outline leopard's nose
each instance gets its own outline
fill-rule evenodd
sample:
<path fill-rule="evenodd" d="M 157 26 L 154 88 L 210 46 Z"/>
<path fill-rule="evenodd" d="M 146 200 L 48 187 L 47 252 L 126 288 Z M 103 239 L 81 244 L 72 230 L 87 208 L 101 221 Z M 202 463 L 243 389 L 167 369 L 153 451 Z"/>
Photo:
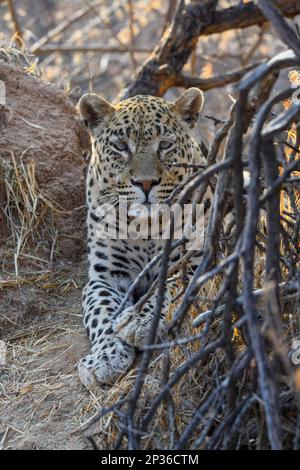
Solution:
<path fill-rule="evenodd" d="M 153 187 L 154 186 L 160 183 L 160 179 L 150 179 L 152 180 L 146 179 L 136 179 L 132 178 L 131 181 L 133 185 L 136 185 L 141 187 L 145 193 L 149 193 L 150 191 Z"/>

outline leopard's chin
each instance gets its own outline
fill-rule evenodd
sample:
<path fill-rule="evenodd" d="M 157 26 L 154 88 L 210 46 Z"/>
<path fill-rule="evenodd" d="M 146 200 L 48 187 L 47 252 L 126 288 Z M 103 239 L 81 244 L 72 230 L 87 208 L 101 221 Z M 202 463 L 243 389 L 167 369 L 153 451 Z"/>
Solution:
<path fill-rule="evenodd" d="M 135 203 L 131 204 L 128 210 L 128 217 L 132 219 L 136 218 L 143 219 L 148 218 L 151 214 L 151 208 L 152 204 L 150 202 L 146 201 L 143 203 Z"/>
<path fill-rule="evenodd" d="M 152 221 L 152 220 L 157 221 L 160 216 L 164 213 L 169 214 L 171 203 L 169 202 L 167 203 L 163 201 L 158 201 L 154 203 L 149 202 L 148 200 L 143 203 L 135 203 L 131 204 L 128 210 L 127 215 L 129 220 L 138 219 L 142 222 L 147 220 Z"/>

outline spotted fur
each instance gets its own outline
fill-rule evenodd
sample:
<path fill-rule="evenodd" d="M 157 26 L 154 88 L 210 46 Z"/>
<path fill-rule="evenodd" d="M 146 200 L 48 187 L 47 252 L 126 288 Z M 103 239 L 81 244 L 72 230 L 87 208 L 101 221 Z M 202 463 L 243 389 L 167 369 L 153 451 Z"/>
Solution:
<path fill-rule="evenodd" d="M 88 229 L 88 250 L 89 268 L 88 281 L 83 291 L 83 310 L 84 324 L 91 343 L 91 351 L 79 362 L 79 375 L 84 384 L 92 384 L 96 378 L 101 383 L 111 383 L 132 365 L 138 350 L 142 346 L 149 331 L 155 304 L 156 293 L 152 294 L 139 313 L 135 306 L 137 301 L 146 291 L 151 282 L 155 280 L 159 270 L 159 264 L 148 273 L 130 298 L 122 312 L 116 317 L 117 311 L 129 286 L 144 267 L 162 248 L 164 241 L 151 239 L 103 240 L 97 236 L 97 207 L 102 203 L 116 204 L 120 196 L 126 197 L 129 205 L 128 213 L 132 219 L 136 214 L 130 210 L 134 203 L 144 203 L 148 205 L 162 202 L 171 195 L 172 191 L 190 175 L 191 168 L 174 167 L 173 163 L 200 163 L 201 154 L 198 145 L 190 135 L 197 120 L 204 99 L 200 90 L 192 88 L 185 92 L 173 103 L 160 98 L 149 96 L 137 96 L 113 106 L 95 94 L 86 94 L 80 99 L 79 108 L 91 135 L 93 151 L 87 174 L 86 186 L 88 213 L 87 219 Z M 157 337 L 162 337 L 167 326 L 164 310 L 162 311 Z"/>

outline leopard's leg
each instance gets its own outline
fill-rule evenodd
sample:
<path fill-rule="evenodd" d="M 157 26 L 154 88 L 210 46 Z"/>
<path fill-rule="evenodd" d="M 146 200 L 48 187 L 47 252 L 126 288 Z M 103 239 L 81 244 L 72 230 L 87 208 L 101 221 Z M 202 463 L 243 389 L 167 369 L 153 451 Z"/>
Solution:
<path fill-rule="evenodd" d="M 88 282 L 83 291 L 83 308 L 84 324 L 92 345 L 91 349 L 88 355 L 81 359 L 78 366 L 80 379 L 84 384 L 89 385 L 94 384 L 95 379 L 102 383 L 109 383 L 115 381 L 132 363 L 136 356 L 136 350 L 120 338 L 116 336 L 112 328 L 112 319 L 122 300 L 122 294 L 114 287 L 107 282 L 100 280 L 93 280 Z"/>
<path fill-rule="evenodd" d="M 140 309 L 138 302 L 125 308 L 113 321 L 112 327 L 117 336 L 136 348 L 142 348 L 149 333 L 157 301 L 157 288 Z M 160 317 L 157 332 L 156 341 L 163 339 L 167 333 L 169 320 L 166 315 L 171 302 L 180 291 L 180 289 L 175 277 L 168 280 L 165 291 L 163 301 L 163 306 L 160 313 Z M 187 278 L 187 282 L 191 279 L 202 257 L 195 252 L 188 268 L 185 274 Z M 180 258 L 180 252 L 177 251 L 172 254 L 171 260 L 176 263 Z"/>
<path fill-rule="evenodd" d="M 126 308 L 116 317 L 114 319 L 112 327 L 117 336 L 129 344 L 137 348 L 142 348 L 145 343 L 150 330 L 157 301 L 157 290 L 146 301 L 140 309 L 137 303 Z M 156 340 L 160 340 L 164 338 L 168 328 L 168 322 L 166 316 L 167 310 L 172 298 L 171 289 L 169 286 L 166 290 L 163 301 L 163 306 L 161 310 L 157 331 Z"/>

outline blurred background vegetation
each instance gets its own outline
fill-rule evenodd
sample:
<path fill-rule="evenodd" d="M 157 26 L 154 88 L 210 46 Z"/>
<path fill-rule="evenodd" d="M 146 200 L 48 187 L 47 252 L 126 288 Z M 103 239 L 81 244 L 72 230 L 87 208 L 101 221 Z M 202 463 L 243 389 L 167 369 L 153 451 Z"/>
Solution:
<path fill-rule="evenodd" d="M 38 63 L 45 78 L 63 89 L 75 103 L 85 91 L 93 91 L 103 95 L 109 100 L 115 100 L 164 35 L 174 16 L 177 4 L 177 0 L 66 0 L 62 2 L 57 0 L 17 0 L 13 1 L 0 1 L 0 44 L 12 39 L 36 55 L 34 61 Z M 272 33 L 271 25 L 265 24 L 201 37 L 183 72 L 191 76 L 208 79 L 267 59 L 285 48 L 279 38 Z M 221 89 L 215 88 L 206 92 L 206 101 L 203 116 L 209 116 L 199 122 L 201 136 L 207 144 L 213 139 L 216 122 L 211 117 L 222 120 L 226 117 L 232 101 L 230 95 L 230 84 Z M 222 9 L 250 2 L 234 0 L 219 0 L 217 9 Z M 179 90 L 171 87 L 166 94 L 167 98 L 172 99 L 178 96 Z M 299 21 L 296 16 L 292 21 L 297 25 Z M 284 72 L 283 80 L 287 82 L 288 78 Z"/>

